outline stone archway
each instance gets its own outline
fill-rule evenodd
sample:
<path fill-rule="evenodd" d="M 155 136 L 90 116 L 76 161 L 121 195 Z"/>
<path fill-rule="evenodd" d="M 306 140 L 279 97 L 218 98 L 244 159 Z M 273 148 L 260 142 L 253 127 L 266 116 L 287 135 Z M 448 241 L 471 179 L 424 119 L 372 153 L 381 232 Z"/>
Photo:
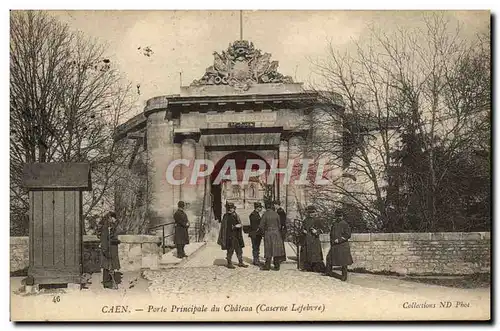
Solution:
<path fill-rule="evenodd" d="M 212 205 L 214 218 L 220 220 L 225 211 L 224 206 L 226 202 L 232 202 L 236 205 L 237 211 L 244 225 L 249 225 L 249 215 L 253 209 L 254 202 L 259 202 L 263 203 L 266 190 L 267 177 L 270 171 L 270 165 L 264 158 L 255 153 L 247 151 L 236 151 L 226 155 L 215 164 L 214 169 L 210 177 L 210 183 L 212 199 Z M 261 176 L 248 178 L 248 183 L 243 183 L 245 168 L 249 159 L 259 160 L 264 161 L 267 170 Z M 225 163 L 227 165 L 232 161 L 236 169 L 237 182 L 236 184 L 228 180 L 222 180 L 217 184 L 217 178 L 222 170 L 225 169 L 229 175 L 229 169 L 224 167 Z M 256 171 L 258 167 L 256 164 L 251 170 Z M 270 191 L 274 194 L 274 189 Z"/>

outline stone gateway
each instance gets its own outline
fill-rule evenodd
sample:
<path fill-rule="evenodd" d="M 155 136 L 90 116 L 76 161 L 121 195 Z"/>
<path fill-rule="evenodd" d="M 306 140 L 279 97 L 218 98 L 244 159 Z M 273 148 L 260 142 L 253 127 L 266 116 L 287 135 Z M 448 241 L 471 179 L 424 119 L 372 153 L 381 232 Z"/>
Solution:
<path fill-rule="evenodd" d="M 297 215 L 297 203 L 306 200 L 306 192 L 300 187 L 293 188 L 285 184 L 281 175 L 267 172 L 238 185 L 214 181 L 225 162 L 229 159 L 236 165 L 236 175 L 241 177 L 247 159 L 261 159 L 269 170 L 272 166 L 285 169 L 291 160 L 298 159 L 309 130 L 306 124 L 310 113 L 318 102 L 317 94 L 304 90 L 302 84 L 293 82 L 291 78 L 278 73 L 278 61 L 271 61 L 271 54 L 262 52 L 249 41 L 240 40 L 233 43 L 222 53 L 214 52 L 214 62 L 200 79 L 187 86 L 181 87 L 180 94 L 155 97 L 148 100 L 143 113 L 131 119 L 120 127 L 116 139 L 121 142 L 133 146 L 134 152 L 129 167 L 131 172 L 135 171 L 135 164 L 141 163 L 147 173 L 147 217 L 151 226 L 171 222 L 177 201 L 185 201 L 188 219 L 194 224 L 193 229 L 199 229 L 204 224 L 206 232 L 222 218 L 224 204 L 231 202 L 235 204 L 243 225 L 247 225 L 255 202 L 261 202 L 265 199 L 282 201 L 282 206 L 291 218 Z M 189 165 L 181 164 L 172 169 L 174 179 L 188 178 L 183 185 L 174 185 L 166 180 L 165 173 L 172 161 L 181 159 L 192 160 L 198 159 L 211 160 L 215 166 L 211 175 L 190 184 L 189 177 L 193 162 Z M 274 181 L 266 181 L 266 176 L 276 176 Z M 166 231 L 173 233 L 173 227 Z M 277 164 L 270 164 L 277 160 Z"/>

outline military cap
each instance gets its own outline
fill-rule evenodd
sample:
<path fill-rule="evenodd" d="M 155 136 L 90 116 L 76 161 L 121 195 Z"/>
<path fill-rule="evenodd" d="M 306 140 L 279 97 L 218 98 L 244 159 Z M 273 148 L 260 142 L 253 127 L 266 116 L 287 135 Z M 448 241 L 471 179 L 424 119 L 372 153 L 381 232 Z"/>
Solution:
<path fill-rule="evenodd" d="M 255 210 L 257 208 L 262 208 L 262 204 L 259 202 L 255 202 L 254 205 Z"/>

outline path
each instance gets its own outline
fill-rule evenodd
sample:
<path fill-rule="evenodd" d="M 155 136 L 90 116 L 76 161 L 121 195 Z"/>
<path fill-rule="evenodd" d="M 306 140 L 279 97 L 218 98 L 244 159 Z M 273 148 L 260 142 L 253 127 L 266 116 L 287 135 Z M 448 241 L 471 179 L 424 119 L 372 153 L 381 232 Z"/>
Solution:
<path fill-rule="evenodd" d="M 186 263 L 183 264 L 183 267 L 187 268 L 217 266 L 223 266 L 227 264 L 226 257 L 226 251 L 222 251 L 219 245 L 214 242 L 207 242 L 206 246 L 201 249 L 194 257 L 189 259 Z M 251 241 L 247 234 L 243 236 L 245 245 L 243 249 L 243 254 L 244 262 L 253 268 L 258 269 L 256 266 L 251 265 L 253 260 L 252 257 L 252 252 Z M 287 242 L 286 251 L 288 256 L 295 255 L 295 254 Z M 264 248 L 263 240 L 260 249 L 260 258 L 261 262 L 264 262 L 263 256 Z M 236 263 L 237 259 L 236 254 L 233 254 L 232 262 Z M 296 263 L 289 260 L 287 263 L 292 263 L 296 269 Z"/>

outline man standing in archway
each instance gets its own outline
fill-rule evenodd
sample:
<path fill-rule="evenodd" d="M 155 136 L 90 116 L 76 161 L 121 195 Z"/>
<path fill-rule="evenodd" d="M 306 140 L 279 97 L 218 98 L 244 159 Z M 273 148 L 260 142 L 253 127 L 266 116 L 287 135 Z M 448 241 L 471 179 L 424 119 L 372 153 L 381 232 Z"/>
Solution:
<path fill-rule="evenodd" d="M 282 208 L 279 200 L 275 200 L 277 201 L 274 201 L 274 208 L 278 214 L 280 219 L 280 229 L 282 236 L 283 240 L 285 240 L 287 231 L 286 222 L 287 216 L 285 210 Z"/>
<path fill-rule="evenodd" d="M 242 232 L 242 224 L 236 212 L 236 208 L 234 203 L 226 203 L 226 211 L 221 222 L 221 227 L 217 243 L 220 245 L 222 250 L 227 250 L 227 266 L 230 270 L 235 268 L 232 262 L 233 254 L 235 251 L 239 262 L 237 266 L 246 268 L 249 265 L 244 264 L 243 260 L 242 251 L 244 244 Z"/>

